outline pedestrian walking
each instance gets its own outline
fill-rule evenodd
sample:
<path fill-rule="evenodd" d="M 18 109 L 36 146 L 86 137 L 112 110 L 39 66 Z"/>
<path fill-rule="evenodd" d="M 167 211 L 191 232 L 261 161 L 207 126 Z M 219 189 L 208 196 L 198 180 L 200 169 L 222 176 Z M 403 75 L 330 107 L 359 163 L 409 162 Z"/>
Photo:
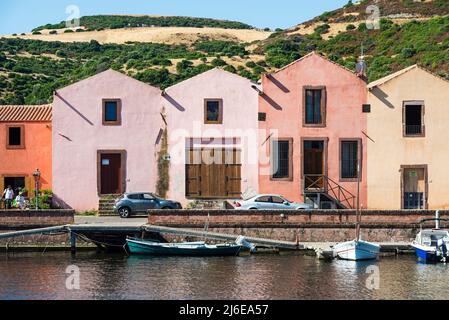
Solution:
<path fill-rule="evenodd" d="M 5 209 L 11 209 L 12 205 L 12 202 L 14 198 L 14 192 L 11 186 L 10 185 L 4 190 L 3 195 L 3 196 L 5 200 Z"/>

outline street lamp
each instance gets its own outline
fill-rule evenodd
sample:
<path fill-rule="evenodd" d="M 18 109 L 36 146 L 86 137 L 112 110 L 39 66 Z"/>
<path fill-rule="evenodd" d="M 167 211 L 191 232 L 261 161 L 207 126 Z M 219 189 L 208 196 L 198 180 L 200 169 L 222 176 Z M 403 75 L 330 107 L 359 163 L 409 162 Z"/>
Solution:
<path fill-rule="evenodd" d="M 38 196 L 39 182 L 41 175 L 41 173 L 39 169 L 35 169 L 37 170 L 33 173 L 33 175 L 35 182 L 35 200 L 36 210 L 38 210 Z"/>

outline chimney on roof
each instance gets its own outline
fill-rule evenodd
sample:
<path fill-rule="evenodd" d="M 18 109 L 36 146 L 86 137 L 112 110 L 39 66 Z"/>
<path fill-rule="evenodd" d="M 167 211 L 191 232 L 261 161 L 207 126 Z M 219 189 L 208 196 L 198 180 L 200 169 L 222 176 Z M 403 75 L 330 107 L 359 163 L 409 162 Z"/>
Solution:
<path fill-rule="evenodd" d="M 367 64 L 365 60 L 363 45 L 363 43 L 362 42 L 361 50 L 361 54 L 356 65 L 356 73 L 358 77 L 365 81 L 367 81 Z"/>

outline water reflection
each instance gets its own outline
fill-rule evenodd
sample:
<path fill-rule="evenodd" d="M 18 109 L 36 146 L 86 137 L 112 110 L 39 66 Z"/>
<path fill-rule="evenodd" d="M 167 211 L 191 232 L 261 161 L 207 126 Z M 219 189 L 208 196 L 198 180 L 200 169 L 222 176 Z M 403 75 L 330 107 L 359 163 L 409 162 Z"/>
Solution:
<path fill-rule="evenodd" d="M 195 258 L 145 257 L 88 253 L 80 253 L 75 257 L 65 253 L 28 254 L 0 255 L 0 299 L 238 299 L 242 300 L 253 299 L 449 299 L 449 289 L 448 266 L 442 264 L 436 265 L 425 265 L 417 263 L 413 256 L 404 256 L 397 258 L 384 258 L 376 262 L 320 261 L 313 257 L 290 255 L 272 255 L 243 257 Z M 67 276 L 65 272 L 68 265 L 77 265 L 80 269 L 81 290 L 66 290 L 65 283 Z M 380 285 L 379 290 L 371 290 L 367 285 L 368 276 L 367 268 L 372 265 L 379 267 Z"/>

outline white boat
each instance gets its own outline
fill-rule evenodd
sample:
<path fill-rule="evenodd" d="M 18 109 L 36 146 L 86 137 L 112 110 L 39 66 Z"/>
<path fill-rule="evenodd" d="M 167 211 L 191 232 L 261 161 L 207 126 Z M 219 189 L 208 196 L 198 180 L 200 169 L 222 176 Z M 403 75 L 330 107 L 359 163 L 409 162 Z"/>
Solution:
<path fill-rule="evenodd" d="M 380 251 L 380 245 L 361 240 L 354 240 L 335 245 L 333 248 L 336 256 L 341 259 L 346 260 L 358 261 L 361 260 L 370 260 L 377 259 Z"/>
<path fill-rule="evenodd" d="M 422 261 L 428 263 L 449 262 L 449 254 L 448 250 L 449 246 L 449 230 L 445 229 L 440 229 L 439 221 L 449 221 L 449 219 L 439 219 L 439 212 L 437 212 L 437 218 L 433 219 L 424 219 L 420 222 L 421 228 L 420 232 L 417 235 L 415 240 L 411 244 L 415 249 L 417 257 Z M 422 229 L 422 224 L 428 221 L 432 221 L 435 219 L 436 225 L 435 229 Z"/>
<path fill-rule="evenodd" d="M 358 175 L 357 184 L 357 200 L 356 223 L 356 239 L 351 241 L 340 243 L 332 247 L 335 256 L 341 259 L 346 260 L 358 261 L 361 260 L 372 260 L 377 259 L 380 251 L 380 245 L 365 241 L 364 242 L 361 238 L 360 226 L 361 222 L 360 197 L 360 162 L 357 167 L 357 177 Z"/>

